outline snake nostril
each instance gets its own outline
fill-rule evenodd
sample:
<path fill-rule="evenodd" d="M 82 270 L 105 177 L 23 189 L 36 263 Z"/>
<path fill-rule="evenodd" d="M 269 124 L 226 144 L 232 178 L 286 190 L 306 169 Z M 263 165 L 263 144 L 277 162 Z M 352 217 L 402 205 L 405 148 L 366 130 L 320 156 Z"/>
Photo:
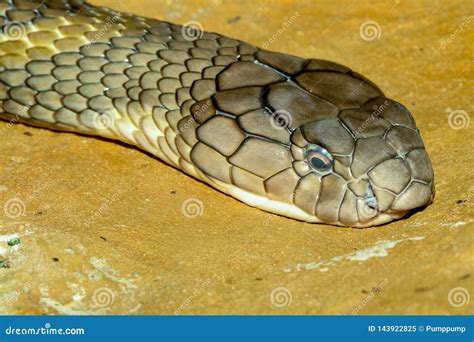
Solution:
<path fill-rule="evenodd" d="M 364 200 L 366 204 L 370 209 L 375 210 L 379 210 L 379 207 L 378 202 L 370 182 L 367 183 L 366 194 Z"/>
<path fill-rule="evenodd" d="M 371 200 L 366 200 L 366 204 L 369 208 L 374 210 L 378 210 L 378 205 L 375 199 L 375 198 L 372 197 Z M 373 202 L 372 200 L 373 198 Z"/>

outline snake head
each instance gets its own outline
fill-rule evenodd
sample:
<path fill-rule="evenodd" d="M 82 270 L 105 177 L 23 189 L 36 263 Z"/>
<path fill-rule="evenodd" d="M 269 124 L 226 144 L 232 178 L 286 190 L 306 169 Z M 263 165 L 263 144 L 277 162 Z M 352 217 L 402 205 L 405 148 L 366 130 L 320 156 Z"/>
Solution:
<path fill-rule="evenodd" d="M 199 126 L 196 130 L 196 143 L 190 157 L 200 171 L 211 177 L 212 182 L 219 181 L 219 188 L 249 204 L 275 213 L 311 222 L 318 222 L 346 226 L 363 227 L 381 224 L 403 216 L 412 210 L 430 203 L 434 194 L 432 166 L 414 121 L 408 110 L 396 101 L 386 98 L 380 89 L 364 77 L 341 65 L 332 62 L 312 59 L 308 60 L 293 56 L 260 50 L 255 56 L 256 60 L 235 62 L 217 76 L 218 92 L 208 100 L 204 100 L 209 83 L 197 84 L 195 88 L 202 91 L 202 99 L 191 107 L 191 112 Z"/>
<path fill-rule="evenodd" d="M 411 113 L 401 104 L 385 97 L 375 85 L 363 77 L 339 65 L 323 61 L 313 62 L 332 71 L 309 70 L 304 71 L 295 77 L 295 83 L 286 85 L 287 91 L 295 93 L 286 97 L 290 102 L 284 103 L 283 93 L 277 102 L 290 113 L 289 120 L 302 121 L 291 133 L 293 168 L 300 178 L 294 190 L 293 203 L 323 222 L 340 225 L 363 227 L 381 224 L 404 216 L 412 210 L 430 204 L 434 196 L 434 177 L 431 163 Z M 302 117 L 296 110 L 305 113 Z M 298 97 L 297 102 L 291 97 Z"/>
<path fill-rule="evenodd" d="M 380 96 L 357 109 L 342 110 L 337 117 L 310 122 L 301 126 L 292 133 L 292 155 L 295 160 L 293 164 L 294 170 L 301 178 L 295 190 L 294 202 L 307 212 L 313 212 L 316 217 L 324 222 L 352 226 L 368 226 L 380 224 L 405 216 L 409 211 L 429 204 L 434 197 L 433 174 L 430 160 L 425 150 L 420 135 L 408 110 L 397 102 Z"/>
<path fill-rule="evenodd" d="M 301 64 L 300 70 L 287 80 L 270 86 L 265 99 L 274 116 L 283 116 L 286 127 L 290 130 L 292 170 L 298 176 L 290 196 L 293 204 L 320 222 L 347 226 L 364 227 L 382 224 L 404 216 L 414 209 L 428 205 L 434 198 L 434 177 L 431 163 L 412 115 L 402 104 L 385 97 L 379 88 L 366 78 L 341 65 L 332 62 L 312 59 Z M 272 67 L 286 65 L 282 61 L 283 57 L 272 55 Z M 287 170 L 287 182 L 281 179 L 281 188 L 288 188 L 293 178 Z M 291 64 L 298 65 L 299 59 Z"/>

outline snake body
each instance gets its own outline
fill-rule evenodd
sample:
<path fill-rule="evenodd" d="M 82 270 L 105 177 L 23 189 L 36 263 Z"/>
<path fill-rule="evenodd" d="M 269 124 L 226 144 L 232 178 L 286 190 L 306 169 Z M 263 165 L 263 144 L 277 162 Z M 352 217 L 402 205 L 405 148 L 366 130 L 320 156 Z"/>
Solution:
<path fill-rule="evenodd" d="M 412 209 L 429 204 L 434 196 L 433 171 L 418 130 L 409 111 L 396 101 L 386 98 L 380 89 L 364 77 L 337 63 L 315 59 L 307 59 L 261 49 L 244 42 L 194 28 L 117 12 L 107 8 L 91 6 L 80 0 L 25 1 L 21 0 L 1 0 L 0 9 L 0 118 L 61 131 L 69 131 L 119 140 L 149 152 L 165 162 L 225 193 L 255 207 L 299 220 L 344 226 L 363 227 L 381 224 L 403 216 Z"/>

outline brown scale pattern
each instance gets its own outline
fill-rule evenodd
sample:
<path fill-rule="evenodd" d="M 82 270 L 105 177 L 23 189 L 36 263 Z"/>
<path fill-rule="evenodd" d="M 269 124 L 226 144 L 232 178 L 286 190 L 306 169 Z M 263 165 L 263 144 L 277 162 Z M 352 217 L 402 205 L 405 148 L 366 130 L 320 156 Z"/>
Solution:
<path fill-rule="evenodd" d="M 277 202 L 295 206 L 309 215 L 305 219 L 345 225 L 371 225 L 378 212 L 371 212 L 363 201 L 370 186 L 376 197 L 380 211 L 408 210 L 431 200 L 433 183 L 431 165 L 411 114 L 403 106 L 389 99 L 370 81 L 346 67 L 330 61 L 303 58 L 261 50 L 246 43 L 206 31 L 197 37 L 189 37 L 182 26 L 91 6 L 80 0 L 70 1 L 59 0 L 41 1 L 0 0 L 0 22 L 3 34 L 0 38 L 0 117 L 61 130 L 71 131 L 117 139 L 151 152 L 164 161 L 242 200 L 255 204 L 216 183 L 221 182 Z M 305 156 L 307 146 L 320 145 L 334 156 L 334 164 L 330 174 L 319 174 L 311 169 Z"/>

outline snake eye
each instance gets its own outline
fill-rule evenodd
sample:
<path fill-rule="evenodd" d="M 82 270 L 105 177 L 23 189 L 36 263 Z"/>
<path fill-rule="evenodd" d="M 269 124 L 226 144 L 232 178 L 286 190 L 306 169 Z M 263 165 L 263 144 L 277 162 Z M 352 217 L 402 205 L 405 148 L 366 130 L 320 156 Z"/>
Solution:
<path fill-rule="evenodd" d="M 307 161 L 312 168 L 319 173 L 325 173 L 331 170 L 333 163 L 333 159 L 331 155 L 328 151 L 321 147 L 317 145 L 310 145 L 306 150 L 306 157 Z"/>

